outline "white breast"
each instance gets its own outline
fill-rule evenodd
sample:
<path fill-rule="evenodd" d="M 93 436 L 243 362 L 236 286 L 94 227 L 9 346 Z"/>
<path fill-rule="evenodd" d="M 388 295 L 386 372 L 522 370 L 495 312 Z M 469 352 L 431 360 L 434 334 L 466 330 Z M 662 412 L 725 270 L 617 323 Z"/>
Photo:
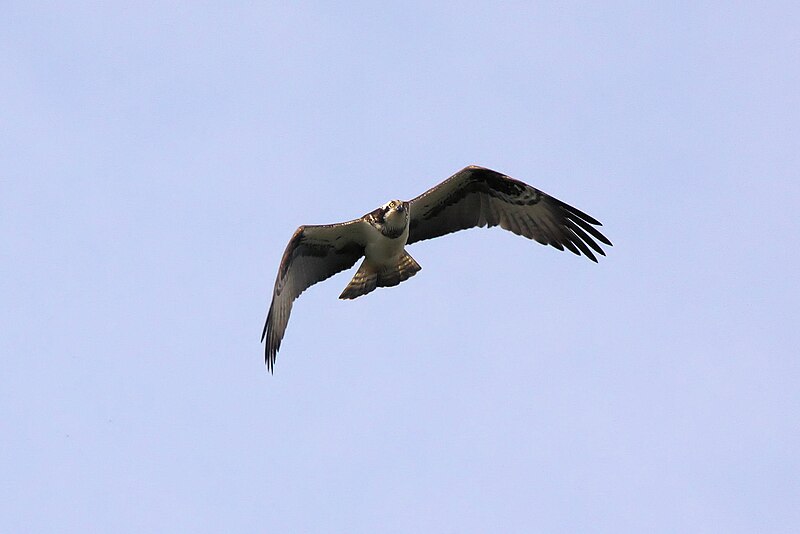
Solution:
<path fill-rule="evenodd" d="M 408 238 L 408 225 L 402 234 L 398 237 L 394 239 L 387 238 L 376 229 L 371 227 L 365 249 L 365 257 L 372 263 L 376 265 L 396 263 L 398 257 L 403 251 Z"/>

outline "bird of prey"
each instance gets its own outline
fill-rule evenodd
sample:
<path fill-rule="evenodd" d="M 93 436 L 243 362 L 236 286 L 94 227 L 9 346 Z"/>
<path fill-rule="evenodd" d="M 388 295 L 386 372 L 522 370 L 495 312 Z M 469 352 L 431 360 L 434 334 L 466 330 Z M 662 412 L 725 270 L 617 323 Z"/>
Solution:
<path fill-rule="evenodd" d="M 562 251 L 566 249 L 597 262 L 594 252 L 606 255 L 596 241 L 611 246 L 611 242 L 594 227 L 602 224 L 589 215 L 533 187 L 495 171 L 477 166 L 468 166 L 436 186 L 410 201 L 393 200 L 357 219 L 337 224 L 300 226 L 294 233 L 285 250 L 278 271 L 271 303 L 262 334 L 262 343 L 266 338 L 265 359 L 268 370 L 273 373 L 276 356 L 286 329 L 294 300 L 307 288 L 353 266 L 360 258 L 364 259 L 350 282 L 340 295 L 340 299 L 353 299 L 369 293 L 378 287 L 395 286 L 419 272 L 422 268 L 405 250 L 406 245 L 470 228 L 497 226 Z"/>

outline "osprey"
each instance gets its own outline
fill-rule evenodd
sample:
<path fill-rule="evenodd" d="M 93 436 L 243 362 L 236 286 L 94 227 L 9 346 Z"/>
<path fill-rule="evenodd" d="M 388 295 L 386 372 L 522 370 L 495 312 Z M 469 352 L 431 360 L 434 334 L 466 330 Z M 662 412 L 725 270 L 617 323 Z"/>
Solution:
<path fill-rule="evenodd" d="M 265 360 L 269 371 L 273 372 L 276 356 L 285 332 L 294 300 L 307 288 L 353 266 L 360 258 L 365 257 L 356 273 L 339 298 L 353 299 L 366 294 L 378 287 L 395 286 L 419 272 L 422 268 L 405 250 L 406 245 L 469 228 L 499 226 L 514 233 L 561 250 L 565 249 L 598 262 L 592 250 L 602 255 L 606 255 L 594 239 L 611 247 L 611 242 L 593 226 L 602 224 L 585 213 L 524 183 L 492 170 L 470 165 L 421 195 L 409 201 L 393 200 L 358 219 L 338 224 L 301 226 L 295 231 L 286 248 L 279 267 L 271 304 L 261 338 L 262 342 L 266 339 Z"/>

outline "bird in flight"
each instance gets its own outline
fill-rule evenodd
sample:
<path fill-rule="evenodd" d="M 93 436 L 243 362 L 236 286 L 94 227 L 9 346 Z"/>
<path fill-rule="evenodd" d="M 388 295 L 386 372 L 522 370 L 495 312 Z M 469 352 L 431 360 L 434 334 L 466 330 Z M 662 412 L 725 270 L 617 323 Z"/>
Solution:
<path fill-rule="evenodd" d="M 261 340 L 266 340 L 265 359 L 268 370 L 273 373 L 277 353 L 285 332 L 294 300 L 307 288 L 353 266 L 361 257 L 365 258 L 339 298 L 352 299 L 369 293 L 378 287 L 395 286 L 419 272 L 422 268 L 405 250 L 406 245 L 470 228 L 498 226 L 529 239 L 597 261 L 595 254 L 606 255 L 596 241 L 609 246 L 613 244 L 594 226 L 601 226 L 600 222 L 583 212 L 533 187 L 495 171 L 477 166 L 468 166 L 421 195 L 409 201 L 393 200 L 357 219 L 337 224 L 300 226 L 294 233 L 285 250 L 279 267 L 272 298 Z"/>

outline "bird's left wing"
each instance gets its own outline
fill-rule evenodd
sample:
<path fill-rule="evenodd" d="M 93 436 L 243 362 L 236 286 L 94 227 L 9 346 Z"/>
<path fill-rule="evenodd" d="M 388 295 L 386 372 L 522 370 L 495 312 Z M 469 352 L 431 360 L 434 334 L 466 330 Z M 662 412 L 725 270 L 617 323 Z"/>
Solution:
<path fill-rule="evenodd" d="M 468 166 L 433 188 L 410 201 L 410 220 L 408 244 L 423 240 L 474 227 L 497 226 L 541 243 L 562 250 L 566 249 L 578 255 L 582 254 L 593 261 L 598 261 L 592 250 L 601 255 L 606 255 L 595 239 L 608 246 L 612 244 L 596 227 L 602 224 L 587 214 L 533 187 L 495 171 L 477 166 Z"/>
<path fill-rule="evenodd" d="M 266 338 L 265 359 L 268 370 L 272 372 L 278 350 L 285 332 L 294 300 L 307 288 L 353 266 L 364 253 L 365 241 L 364 225 L 368 224 L 360 218 L 346 223 L 327 225 L 300 226 L 294 233 L 287 246 L 282 258 L 276 280 L 271 304 L 261 337 L 262 343 Z"/>

